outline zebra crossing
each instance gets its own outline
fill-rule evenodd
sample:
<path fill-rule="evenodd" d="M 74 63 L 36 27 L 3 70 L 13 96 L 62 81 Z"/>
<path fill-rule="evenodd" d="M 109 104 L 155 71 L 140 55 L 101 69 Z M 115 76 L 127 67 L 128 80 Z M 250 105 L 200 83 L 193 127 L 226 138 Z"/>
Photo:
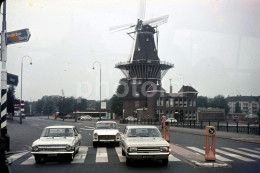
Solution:
<path fill-rule="evenodd" d="M 80 164 L 89 163 L 85 160 L 90 159 L 94 163 L 107 163 L 110 161 L 109 158 L 109 153 L 112 154 L 118 158 L 118 162 L 126 162 L 126 157 L 122 155 L 121 147 L 110 148 L 102 147 L 93 148 L 92 146 L 81 146 L 79 151 L 75 156 L 71 164 Z M 235 148 L 221 147 L 216 149 L 216 160 L 218 160 L 224 162 L 236 162 L 237 160 L 245 162 L 259 162 L 260 160 L 260 149 L 258 148 L 249 149 L 247 148 Z M 29 151 L 23 152 L 12 155 L 8 157 L 8 160 L 14 163 L 21 158 L 19 162 L 20 165 L 31 165 L 35 164 L 34 156 L 30 154 L 30 152 Z M 205 153 L 205 149 L 192 146 L 187 146 L 185 148 L 194 152 L 197 153 L 204 155 Z M 179 162 L 183 161 L 178 158 L 171 154 L 170 154 L 168 160 L 169 158 L 169 162 Z M 90 153 L 95 153 L 94 155 Z M 107 151 L 110 150 L 110 152 Z M 90 156 L 87 155 L 89 154 Z"/>
<path fill-rule="evenodd" d="M 258 150 L 258 148 L 251 149 L 243 148 L 237 148 L 237 149 L 225 147 L 221 147 L 216 149 L 216 160 L 218 160 L 224 162 L 233 162 L 237 160 L 243 161 L 246 162 L 259 162 L 260 160 L 260 150 Z M 193 151 L 204 155 L 205 153 L 205 148 L 201 149 L 197 147 L 187 146 L 188 149 Z"/>
<path fill-rule="evenodd" d="M 86 146 L 81 146 L 78 153 L 75 155 L 73 161 L 72 160 L 71 164 L 81 164 L 85 163 L 86 159 L 88 156 L 88 151 L 91 150 L 95 150 L 96 153 L 95 158 L 95 163 L 108 163 L 109 161 L 108 152 L 106 147 L 101 147 L 93 148 L 91 145 L 90 147 Z M 26 152 L 15 154 L 7 158 L 10 162 L 14 163 L 17 160 L 21 158 L 26 159 L 22 161 L 21 161 L 20 165 L 31 165 L 35 164 L 35 160 L 33 154 L 32 156 L 28 150 L 27 152 Z M 116 147 L 111 150 L 114 150 L 119 162 L 126 162 L 126 157 L 122 155 L 121 147 Z M 182 161 L 171 154 L 169 156 L 169 162 L 178 162 Z"/>

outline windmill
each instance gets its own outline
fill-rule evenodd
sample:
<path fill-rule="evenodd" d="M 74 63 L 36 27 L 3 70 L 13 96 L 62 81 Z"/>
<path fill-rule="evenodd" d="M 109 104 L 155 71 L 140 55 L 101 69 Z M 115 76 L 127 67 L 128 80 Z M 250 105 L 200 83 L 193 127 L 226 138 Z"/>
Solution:
<path fill-rule="evenodd" d="M 167 15 L 147 20 L 145 20 L 145 16 L 146 0 L 139 0 L 139 9 L 137 18 L 137 22 L 110 28 L 111 32 L 119 31 L 132 28 L 135 30 L 128 33 L 133 39 L 133 47 L 131 51 L 131 54 L 127 62 L 121 62 L 115 65 L 115 67 L 121 70 L 128 80 L 128 85 L 129 91 L 123 99 L 123 111 L 126 116 L 131 115 L 137 110 L 136 108 L 140 107 L 147 108 L 147 96 L 148 92 L 160 91 L 164 90 L 161 87 L 161 80 L 169 69 L 173 67 L 173 64 L 167 62 L 161 61 L 158 56 L 158 26 L 167 22 L 169 16 Z M 154 36 L 156 33 L 156 43 Z M 130 35 L 134 33 L 134 36 Z"/>

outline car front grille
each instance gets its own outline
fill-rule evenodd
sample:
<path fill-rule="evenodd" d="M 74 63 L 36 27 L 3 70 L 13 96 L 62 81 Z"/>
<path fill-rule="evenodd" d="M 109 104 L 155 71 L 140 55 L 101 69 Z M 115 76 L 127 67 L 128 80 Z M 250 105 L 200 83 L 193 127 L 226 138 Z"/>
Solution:
<path fill-rule="evenodd" d="M 99 135 L 98 138 L 100 140 L 115 140 L 115 135 Z"/>
<path fill-rule="evenodd" d="M 39 151 L 66 151 L 66 145 L 39 145 L 38 148 L 39 146 Z"/>
<path fill-rule="evenodd" d="M 138 149 L 137 147 L 137 152 L 140 153 L 147 153 L 154 152 L 152 153 L 156 152 L 160 152 L 160 147 L 139 147 Z"/>

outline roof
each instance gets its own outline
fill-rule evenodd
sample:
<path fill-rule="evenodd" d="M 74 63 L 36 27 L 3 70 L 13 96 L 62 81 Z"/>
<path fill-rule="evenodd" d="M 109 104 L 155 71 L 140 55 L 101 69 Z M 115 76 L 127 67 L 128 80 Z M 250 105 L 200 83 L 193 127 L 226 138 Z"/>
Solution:
<path fill-rule="evenodd" d="M 48 126 L 45 128 L 74 128 L 76 126 L 68 125 L 58 125 L 54 126 Z"/>
<path fill-rule="evenodd" d="M 180 89 L 178 93 L 198 93 L 197 89 L 196 91 L 192 86 L 185 86 L 183 85 L 181 89 Z"/>
<path fill-rule="evenodd" d="M 99 121 L 96 123 L 117 123 L 114 121 Z"/>
<path fill-rule="evenodd" d="M 255 102 L 260 102 L 260 96 L 243 96 L 239 95 L 241 96 L 228 96 L 227 99 L 228 102 L 240 102 L 238 101 L 250 102 L 254 101 Z"/>
<path fill-rule="evenodd" d="M 155 128 L 159 129 L 155 126 L 149 126 L 145 125 L 142 125 L 138 126 L 125 126 L 129 129 L 133 129 L 140 128 Z"/>

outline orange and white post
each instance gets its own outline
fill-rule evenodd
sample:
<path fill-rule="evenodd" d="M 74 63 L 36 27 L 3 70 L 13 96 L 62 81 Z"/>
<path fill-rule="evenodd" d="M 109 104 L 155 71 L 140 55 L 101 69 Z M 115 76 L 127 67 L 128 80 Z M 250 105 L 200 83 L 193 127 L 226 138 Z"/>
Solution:
<path fill-rule="evenodd" d="M 164 122 L 163 125 L 163 129 L 164 137 L 167 142 L 170 142 L 170 131 L 169 122 Z"/>
<path fill-rule="evenodd" d="M 205 150 L 205 160 L 208 161 L 215 161 L 216 159 L 215 155 L 216 141 L 216 127 L 212 126 L 206 126 L 206 133 Z M 210 141 L 209 143 L 210 138 L 212 139 L 211 146 L 210 145 Z"/>

